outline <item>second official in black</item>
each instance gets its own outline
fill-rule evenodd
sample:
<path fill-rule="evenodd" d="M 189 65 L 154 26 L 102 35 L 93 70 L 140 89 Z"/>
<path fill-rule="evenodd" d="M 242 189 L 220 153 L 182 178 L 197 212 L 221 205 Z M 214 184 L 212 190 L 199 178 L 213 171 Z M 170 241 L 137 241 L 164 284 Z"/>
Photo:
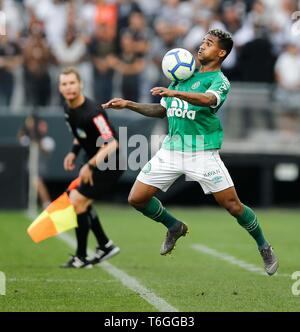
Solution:
<path fill-rule="evenodd" d="M 80 150 L 84 150 L 86 162 L 81 168 L 79 174 L 79 182 L 69 188 L 69 196 L 77 214 L 78 228 L 76 228 L 77 247 L 76 254 L 62 267 L 79 268 L 87 268 L 93 265 L 113 256 L 121 250 L 109 240 L 102 228 L 100 222 L 96 213 L 92 206 L 93 200 L 98 200 L 104 197 L 114 189 L 122 173 L 118 168 L 119 162 L 119 149 L 118 138 L 115 131 L 111 125 L 105 111 L 91 100 L 83 95 L 81 78 L 77 70 L 73 68 L 67 68 L 60 74 L 59 81 L 59 90 L 65 100 L 65 106 L 64 106 L 66 121 L 74 137 L 72 150 L 66 155 L 64 162 L 64 167 L 66 171 L 71 171 L 75 169 L 75 163 Z M 89 229 L 92 230 L 98 242 L 96 250 L 95 256 L 90 262 L 87 258 L 87 241 Z M 113 167 L 101 170 L 98 168 L 109 160 L 115 161 Z"/>

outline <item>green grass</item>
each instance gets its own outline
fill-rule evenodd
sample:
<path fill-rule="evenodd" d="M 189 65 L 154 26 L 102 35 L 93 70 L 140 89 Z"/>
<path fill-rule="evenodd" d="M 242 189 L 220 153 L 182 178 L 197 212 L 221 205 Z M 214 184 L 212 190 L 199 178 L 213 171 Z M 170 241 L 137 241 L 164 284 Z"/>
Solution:
<path fill-rule="evenodd" d="M 300 311 L 300 296 L 292 296 L 291 287 L 294 281 L 289 277 L 275 276 L 271 278 L 246 271 L 241 268 L 194 250 L 192 244 L 199 243 L 231 255 L 239 259 L 261 267 L 262 263 L 254 242 L 242 228 L 228 215 L 220 209 L 170 209 L 178 218 L 187 222 L 190 228 L 190 233 L 186 238 L 179 240 L 177 247 L 172 255 L 165 257 L 159 256 L 159 249 L 165 234 L 165 227 L 147 219 L 129 207 L 119 206 L 98 205 L 98 212 L 109 235 L 121 248 L 121 253 L 109 261 L 112 264 L 138 280 L 146 287 L 165 300 L 171 305 L 181 311 Z M 101 268 L 89 270 L 62 270 L 57 267 L 68 259 L 67 255 L 73 251 L 61 240 L 54 238 L 35 245 L 26 234 L 26 229 L 31 222 L 21 213 L 3 212 L 0 216 L 0 270 L 5 273 L 7 280 L 6 296 L 0 296 L 0 311 L 158 311 L 154 307 Z M 280 260 L 280 274 L 290 274 L 300 269 L 299 250 L 300 210 L 265 210 L 257 211 L 264 230 L 273 245 Z M 90 235 L 90 248 L 94 247 L 94 239 Z"/>

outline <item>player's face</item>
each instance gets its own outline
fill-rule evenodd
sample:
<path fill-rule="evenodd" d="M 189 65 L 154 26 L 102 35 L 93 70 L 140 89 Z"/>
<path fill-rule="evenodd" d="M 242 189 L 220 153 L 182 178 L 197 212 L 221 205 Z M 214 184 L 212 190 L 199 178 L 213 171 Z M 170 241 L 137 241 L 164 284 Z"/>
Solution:
<path fill-rule="evenodd" d="M 59 81 L 59 90 L 60 92 L 67 101 L 71 101 L 79 97 L 81 93 L 81 83 L 78 79 L 74 73 L 71 73 L 66 75 L 61 73 Z"/>
<path fill-rule="evenodd" d="M 220 49 L 219 43 L 218 41 L 218 37 L 211 35 L 206 35 L 203 40 L 199 48 L 198 55 L 198 59 L 201 64 L 205 64 L 220 58 L 220 57 L 224 56 L 224 52 L 226 53 L 224 50 Z"/>

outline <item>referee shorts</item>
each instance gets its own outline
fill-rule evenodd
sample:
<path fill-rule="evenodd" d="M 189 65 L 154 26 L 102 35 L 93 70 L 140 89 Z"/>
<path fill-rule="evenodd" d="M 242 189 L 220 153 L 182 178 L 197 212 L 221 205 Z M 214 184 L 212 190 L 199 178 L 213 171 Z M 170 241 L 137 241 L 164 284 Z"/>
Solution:
<path fill-rule="evenodd" d="M 96 200 L 100 200 L 115 190 L 117 185 L 118 181 L 123 173 L 123 170 L 109 170 L 101 171 L 96 168 L 93 172 L 93 187 L 88 183 L 81 182 L 76 189 L 81 194 L 86 197 L 90 199 Z"/>

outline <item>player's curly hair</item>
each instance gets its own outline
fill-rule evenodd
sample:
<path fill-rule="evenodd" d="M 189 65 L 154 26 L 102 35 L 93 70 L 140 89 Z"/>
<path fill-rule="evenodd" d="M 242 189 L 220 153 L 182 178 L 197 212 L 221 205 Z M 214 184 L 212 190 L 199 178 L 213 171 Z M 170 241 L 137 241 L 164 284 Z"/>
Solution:
<path fill-rule="evenodd" d="M 209 30 L 207 34 L 217 37 L 219 40 L 219 44 L 221 48 L 222 49 L 226 51 L 226 54 L 222 61 L 226 60 L 225 59 L 230 53 L 232 49 L 233 45 L 233 40 L 231 34 L 222 30 L 218 29 Z"/>

